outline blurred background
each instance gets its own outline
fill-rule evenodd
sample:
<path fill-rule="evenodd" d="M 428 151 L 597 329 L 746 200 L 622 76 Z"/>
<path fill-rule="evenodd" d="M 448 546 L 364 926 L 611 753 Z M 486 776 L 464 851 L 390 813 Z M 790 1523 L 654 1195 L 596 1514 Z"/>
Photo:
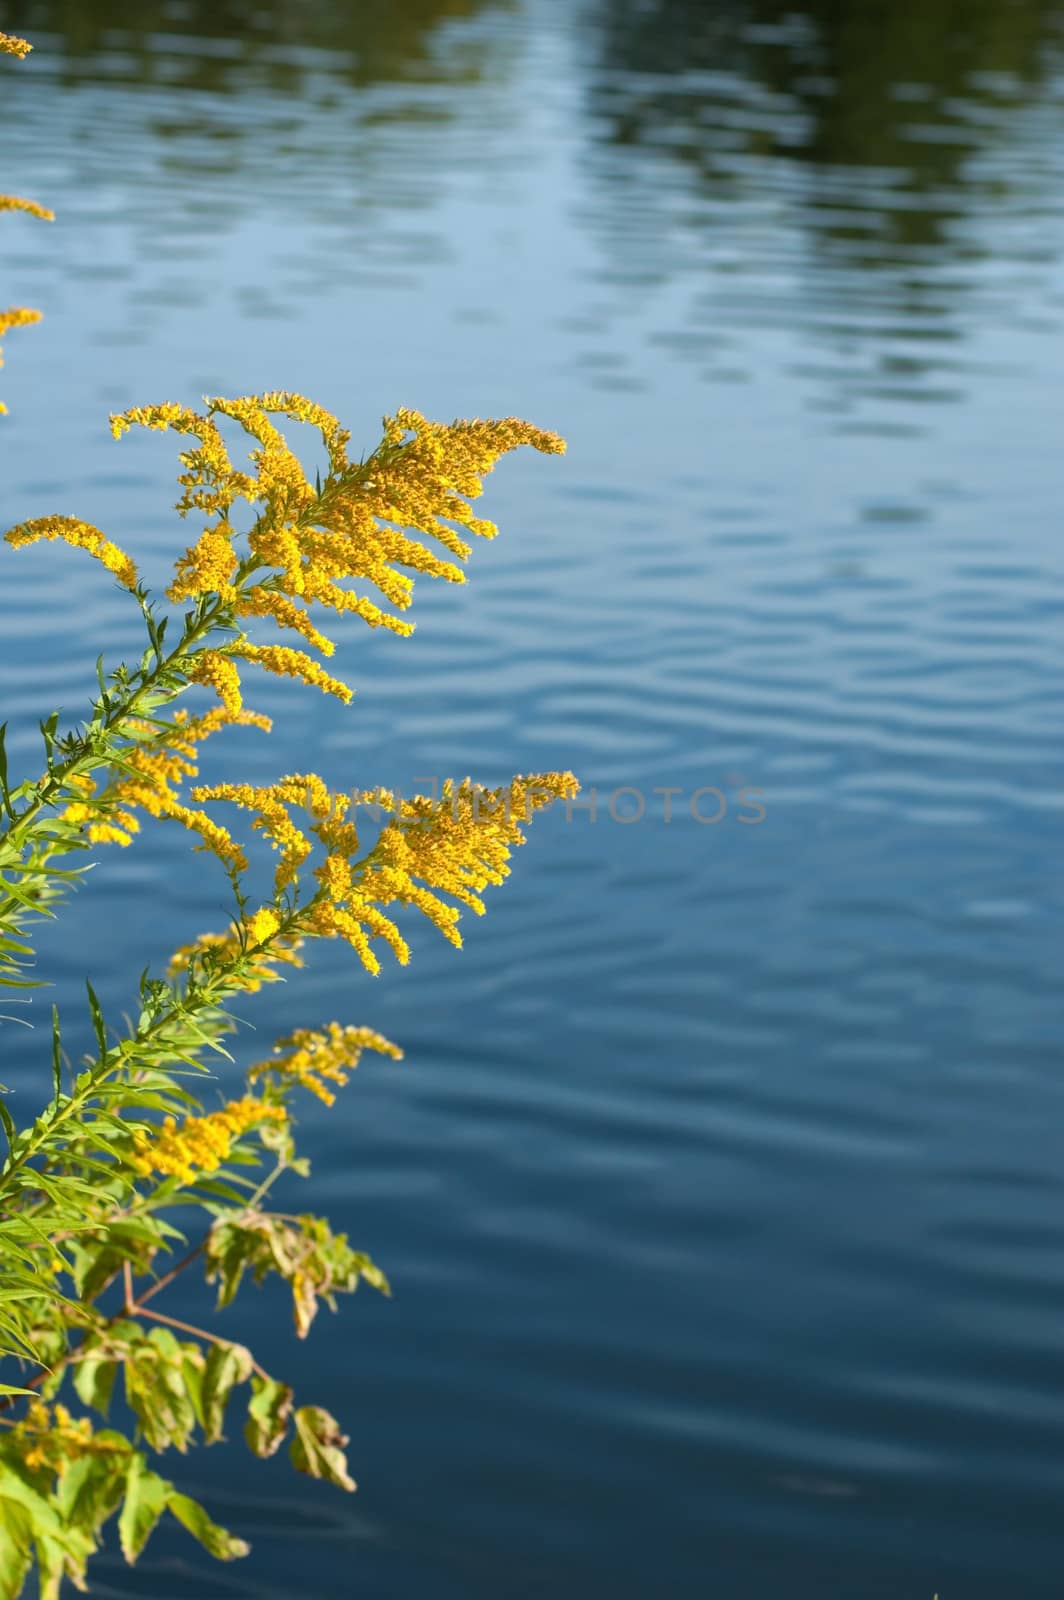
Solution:
<path fill-rule="evenodd" d="M 2 301 L 41 306 L 45 322 L 6 341 L 2 522 L 66 511 L 100 524 L 161 583 L 185 531 L 171 511 L 177 445 L 155 434 L 110 442 L 106 412 L 137 403 L 292 387 L 336 410 L 368 451 L 384 412 L 406 403 L 436 417 L 519 414 L 569 437 L 566 459 L 507 458 L 481 502 L 505 536 L 475 551 L 468 589 L 421 584 L 411 642 L 347 629 L 335 659 L 360 693 L 350 709 L 266 679 L 250 701 L 279 720 L 272 739 L 238 732 L 204 762 L 208 778 L 318 768 L 337 788 L 572 766 L 599 807 L 544 817 L 461 956 L 419 926 L 412 968 L 368 980 L 345 950 L 317 949 L 301 982 L 257 996 L 238 1047 L 249 1061 L 290 1026 L 366 1022 L 405 1045 L 403 1064 L 367 1060 L 333 1112 L 306 1110 L 314 1202 L 390 1272 L 393 1301 L 361 1294 L 297 1347 L 281 1294 L 247 1295 L 225 1327 L 346 1422 L 359 1494 L 352 1500 L 231 1448 L 193 1454 L 174 1469 L 255 1551 L 224 1570 L 161 1535 L 133 1573 L 113 1555 L 96 1577 L 99 1596 L 450 1600 L 526 1597 L 812 1600 L 829 1593 L 950 1600 L 1059 1596 L 1064 1574 L 1064 1101 L 1062 1012 L 1064 603 L 1060 362 L 1064 349 L 1064 6 L 1047 0 L 326 0 L 0 0 L 0 26 L 37 46 L 0 84 L 2 186 L 55 206 L 54 227 L 11 216 L 0 234 Z M 132 973 L 227 916 L 223 880 L 175 829 L 101 862 L 41 952 L 77 1047 L 86 972 L 116 1013 L 132 1001 Z M 0 690 L 13 764 L 36 770 L 39 715 L 86 706 L 96 654 L 140 651 L 137 615 L 94 564 L 45 545 L 2 560 Z M 5 1026 L 5 1078 L 30 1105 L 49 1082 L 46 1033 Z M 721 791 L 720 821 L 697 822 L 688 801 L 703 786 Z M 743 824 L 742 788 L 761 790 L 762 822 Z"/>

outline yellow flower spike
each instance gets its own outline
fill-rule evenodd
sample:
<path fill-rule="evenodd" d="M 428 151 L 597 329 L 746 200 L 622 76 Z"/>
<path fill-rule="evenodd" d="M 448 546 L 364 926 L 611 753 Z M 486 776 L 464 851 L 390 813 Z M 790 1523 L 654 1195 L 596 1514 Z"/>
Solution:
<path fill-rule="evenodd" d="M 226 712 L 231 716 L 238 716 L 242 709 L 241 685 L 238 669 L 228 654 L 224 654 L 212 649 L 205 649 L 198 652 L 188 674 L 189 681 L 211 687 L 216 692 Z"/>
<path fill-rule="evenodd" d="M 329 675 L 310 657 L 304 653 L 285 646 L 273 645 L 261 646 L 245 643 L 232 648 L 230 655 L 259 665 L 275 675 L 291 676 L 338 698 L 346 704 L 353 698 L 353 690 L 345 683 Z"/>
<path fill-rule="evenodd" d="M 174 1117 L 167 1117 L 155 1136 L 140 1127 L 133 1131 L 134 1152 L 130 1163 L 142 1177 L 156 1172 L 164 1176 L 175 1176 L 185 1183 L 193 1182 L 197 1171 L 214 1172 L 227 1160 L 236 1141 L 250 1129 L 264 1122 L 287 1120 L 284 1107 L 268 1104 L 249 1095 L 240 1100 L 229 1102 L 218 1111 L 185 1118 L 179 1130 Z"/>
<path fill-rule="evenodd" d="M 322 785 L 320 780 L 311 775 L 307 778 L 293 777 L 274 785 L 259 787 L 248 785 L 221 784 L 212 786 L 199 786 L 192 791 L 192 798 L 198 802 L 214 800 L 228 801 L 257 814 L 252 827 L 264 834 L 281 854 L 275 876 L 275 886 L 279 892 L 289 884 L 312 849 L 311 840 L 293 823 L 287 808 L 289 804 L 302 804 L 308 794 L 308 785 Z"/>
<path fill-rule="evenodd" d="M 210 513 L 226 511 L 236 499 L 254 500 L 257 490 L 256 480 L 234 469 L 222 436 L 211 417 L 174 402 L 155 406 L 135 407 L 110 417 L 112 435 L 118 439 L 134 425 L 154 430 L 169 430 L 193 436 L 198 442 L 198 447 L 181 452 L 180 460 L 187 470 L 178 479 L 184 491 L 176 506 L 182 516 L 194 508 Z"/>
<path fill-rule="evenodd" d="M 249 945 L 253 947 L 267 943 L 277 932 L 281 924 L 280 915 L 273 906 L 263 906 L 245 921 L 245 926 Z"/>
<path fill-rule="evenodd" d="M 309 910 L 307 921 L 309 931 L 316 937 L 330 938 L 339 937 L 344 939 L 357 953 L 365 969 L 373 976 L 380 975 L 381 963 L 373 951 L 368 938 L 357 919 L 345 910 L 325 900 L 314 903 Z"/>
<path fill-rule="evenodd" d="M 221 727 L 252 726 L 269 732 L 271 719 L 249 710 L 233 714 L 220 705 L 196 717 L 181 708 L 175 712 L 173 726 L 161 729 L 142 719 L 130 719 L 126 726 L 130 732 L 143 734 L 146 741 L 127 750 L 120 770 L 104 790 L 97 794 L 95 781 L 90 775 L 75 775 L 68 784 L 77 796 L 59 814 L 60 821 L 87 826 L 87 837 L 91 843 L 114 842 L 124 846 L 141 826 L 130 807 L 136 807 L 157 818 L 172 818 L 200 833 L 206 848 L 215 851 L 228 866 L 242 870 L 245 858 L 226 833 L 203 813 L 194 813 L 179 803 L 178 788 L 185 778 L 197 776 L 197 746 Z"/>
<path fill-rule="evenodd" d="M 191 745 L 200 742 L 221 728 L 234 726 L 245 727 L 254 727 L 266 732 L 272 730 L 272 719 L 265 715 L 248 710 L 242 710 L 234 714 L 226 710 L 224 706 L 217 706 L 198 716 L 193 717 L 183 708 L 175 712 L 174 721 L 180 727 L 183 737 Z"/>
<path fill-rule="evenodd" d="M 479 894 L 488 886 L 501 883 L 508 873 L 511 850 L 525 841 L 521 828 L 541 806 L 573 795 L 579 786 L 571 773 L 554 773 L 515 778 L 507 789 L 484 790 L 469 782 L 444 784 L 439 801 L 422 796 L 404 802 L 383 790 L 356 796 L 356 804 L 386 805 L 396 818 L 383 829 L 371 853 L 359 885 L 362 894 L 377 905 L 410 904 L 420 910 L 450 942 L 460 946 L 457 909 L 437 897 L 436 890 L 479 914 L 485 909 Z"/>
<path fill-rule="evenodd" d="M 269 617 L 280 627 L 298 632 L 327 658 L 334 653 L 335 643 L 317 629 L 306 612 L 285 595 L 259 586 L 253 586 L 245 590 L 238 591 L 234 603 L 235 614 L 239 616 Z"/>
<path fill-rule="evenodd" d="M 300 395 L 288 392 L 270 392 L 259 397 L 263 411 L 284 414 L 295 420 L 318 427 L 329 456 L 331 472 L 338 475 L 348 470 L 350 465 L 346 450 L 351 434 L 341 427 L 336 417 L 322 407 Z"/>
<path fill-rule="evenodd" d="M 79 519 L 63 516 L 50 516 L 32 520 L 15 526 L 3 536 L 13 548 L 24 548 L 42 539 L 49 540 L 60 539 L 73 547 L 86 550 L 112 572 L 127 589 L 134 590 L 138 581 L 138 574 L 134 563 L 125 553 L 106 538 L 102 531 Z M 0 332 L 4 320 L 0 316 Z"/>
<path fill-rule="evenodd" d="M 345 1085 L 365 1050 L 371 1050 L 396 1060 L 402 1059 L 403 1051 L 374 1030 L 363 1027 L 346 1026 L 331 1022 L 322 1030 L 300 1029 L 277 1041 L 272 1057 L 253 1064 L 248 1071 L 249 1083 L 265 1079 L 303 1087 L 328 1106 L 334 1103 L 335 1095 L 327 1084 Z"/>
<path fill-rule="evenodd" d="M 117 826 L 106 823 L 96 823 L 89 827 L 87 836 L 91 843 L 116 843 L 123 847 L 129 845 L 132 841 L 132 834 Z"/>
<path fill-rule="evenodd" d="M 317 497 L 296 455 L 289 448 L 283 435 L 270 420 L 259 396 L 228 399 L 218 397 L 206 400 L 210 413 L 228 417 L 237 422 L 260 444 L 261 448 L 252 452 L 250 458 L 257 469 L 257 494 L 272 503 L 275 512 L 288 513 L 302 510 Z"/>
<path fill-rule="evenodd" d="M 369 599 L 341 589 L 312 570 L 305 569 L 300 575 L 299 595 L 307 602 L 322 604 L 339 613 L 358 616 L 371 627 L 384 627 L 402 637 L 409 637 L 415 630 L 415 624 L 386 612 Z M 404 607 L 410 603 L 410 590 L 401 590 L 387 596 L 394 602 Z M 464 581 L 464 574 L 457 572 L 457 581 Z M 388 572 L 388 577 L 393 580 L 399 576 Z M 383 568 L 380 587 L 384 588 Z M 323 653 L 332 654 L 332 648 Z"/>
<path fill-rule="evenodd" d="M 34 201 L 15 196 L 0 195 L 0 212 L 9 211 L 17 211 L 26 213 L 42 220 L 54 221 L 56 213 Z"/>
<path fill-rule="evenodd" d="M 173 805 L 168 808 L 166 815 L 182 823 L 186 828 L 199 834 L 203 842 L 199 848 L 208 850 L 215 854 L 232 873 L 246 870 L 247 861 L 243 852 L 225 829 L 206 814 L 181 805 Z"/>
<path fill-rule="evenodd" d="M 33 47 L 29 42 L 16 36 L 0 32 L 0 54 L 9 54 L 22 59 L 29 54 Z"/>

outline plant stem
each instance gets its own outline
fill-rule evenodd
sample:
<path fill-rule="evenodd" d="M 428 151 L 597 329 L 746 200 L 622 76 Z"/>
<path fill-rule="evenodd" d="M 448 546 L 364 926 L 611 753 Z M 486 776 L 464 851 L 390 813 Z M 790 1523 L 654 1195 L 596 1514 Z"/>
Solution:
<path fill-rule="evenodd" d="M 227 1347 L 236 1347 L 236 1341 L 226 1339 L 209 1331 L 157 1312 L 143 1309 L 142 1315 L 179 1331 L 184 1332 L 218 1346 Z M 268 1380 L 269 1374 L 252 1358 L 252 1371 L 261 1378 Z"/>

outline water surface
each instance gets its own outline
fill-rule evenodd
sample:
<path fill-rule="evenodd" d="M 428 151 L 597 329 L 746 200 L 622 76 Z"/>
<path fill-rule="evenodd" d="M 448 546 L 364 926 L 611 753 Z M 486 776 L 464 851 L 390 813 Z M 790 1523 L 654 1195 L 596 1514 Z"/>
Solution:
<path fill-rule="evenodd" d="M 413 968 L 369 981 L 340 950 L 318 950 L 300 984 L 259 996 L 243 1058 L 295 1024 L 366 1021 L 407 1047 L 401 1066 L 368 1060 L 336 1110 L 305 1115 L 318 1204 L 388 1269 L 396 1298 L 360 1296 L 298 1349 L 281 1295 L 248 1296 L 228 1325 L 347 1422 L 360 1493 L 352 1501 L 232 1450 L 190 1455 L 178 1475 L 256 1547 L 249 1561 L 217 1571 L 162 1537 L 132 1574 L 114 1559 L 99 1571 L 100 1595 L 292 1597 L 818 1600 L 827 1593 L 975 1600 L 1059 1595 L 1064 1564 L 1064 1083 L 1060 1071 L 1064 658 L 1059 379 L 1064 309 L 1064 14 L 1047 1 L 664 0 L 258 4 L 0 3 L 0 27 L 28 33 L 38 49 L 3 78 L 3 186 L 55 205 L 55 228 L 9 217 L 0 240 L 4 302 L 42 305 L 47 321 L 6 341 L 2 522 L 56 510 L 96 521 L 162 580 L 182 530 L 169 509 L 175 449 L 156 435 L 109 442 L 106 412 L 137 403 L 289 386 L 330 405 L 368 449 L 382 413 L 406 403 L 438 417 L 518 413 L 568 435 L 569 457 L 507 460 L 484 502 L 506 537 L 476 551 L 467 590 L 421 588 L 412 642 L 346 631 L 336 659 L 360 693 L 349 711 L 268 680 L 253 699 L 280 723 L 271 741 L 240 733 L 204 770 L 253 778 L 314 765 L 337 787 L 572 766 L 598 807 L 545 818 L 462 955 L 417 929 Z M 110 855 L 41 948 L 75 1038 L 85 972 L 116 1011 L 130 1003 L 130 973 L 226 916 L 222 882 L 162 829 L 135 850 Z M 14 759 L 34 767 L 41 699 L 79 715 L 103 640 L 114 658 L 138 641 L 135 617 L 101 571 L 44 546 L 3 559 L 0 688 Z M 48 1079 L 42 1037 L 8 1029 L 9 1080 L 30 1100 Z M 712 786 L 728 804 L 718 824 L 694 820 L 689 797 Z M 615 821 L 609 801 L 622 786 L 646 797 L 638 822 Z M 741 824 L 743 787 L 761 790 L 764 821 Z"/>

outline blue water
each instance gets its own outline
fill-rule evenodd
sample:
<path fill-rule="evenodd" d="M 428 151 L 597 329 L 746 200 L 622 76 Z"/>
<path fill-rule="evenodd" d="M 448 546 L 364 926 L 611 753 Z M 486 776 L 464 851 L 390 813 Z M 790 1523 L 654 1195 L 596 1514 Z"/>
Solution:
<path fill-rule="evenodd" d="M 959 1600 L 1060 1596 L 1064 1570 L 1064 1108 L 1061 923 L 1064 906 L 1064 571 L 1060 375 L 1064 341 L 1064 12 L 1039 0 L 779 0 L 258 5 L 0 3 L 0 27 L 31 34 L 35 56 L 3 73 L 1 186 L 54 204 L 55 227 L 11 216 L 0 231 L 3 301 L 42 306 L 46 322 L 6 341 L 1 520 L 72 511 L 106 528 L 160 584 L 184 532 L 170 511 L 175 446 L 155 434 L 110 442 L 106 412 L 143 401 L 294 387 L 335 409 L 368 449 L 382 413 L 405 403 L 438 416 L 520 414 L 569 437 L 566 459 L 508 458 L 482 503 L 505 537 L 476 551 L 467 589 L 421 587 L 413 641 L 346 631 L 336 660 L 360 692 L 350 710 L 267 679 L 252 701 L 279 720 L 272 739 L 241 733 L 204 763 L 209 777 L 318 768 L 337 788 L 572 766 L 598 807 L 544 817 L 461 955 L 417 928 L 413 967 L 368 980 L 342 950 L 318 949 L 300 981 L 257 997 L 241 1060 L 293 1025 L 363 1021 L 403 1042 L 403 1064 L 366 1060 L 336 1109 L 304 1117 L 317 1203 L 391 1274 L 393 1301 L 362 1293 L 297 1347 L 281 1295 L 248 1293 L 225 1326 L 347 1423 L 359 1494 L 351 1500 L 231 1446 L 179 1460 L 175 1475 L 255 1546 L 249 1561 L 218 1569 L 162 1536 L 131 1574 L 112 1556 L 98 1568 L 97 1594 L 228 1598 L 818 1600 L 829 1594 Z M 133 850 L 108 854 L 40 950 L 77 1045 L 86 972 L 116 1014 L 132 1002 L 132 972 L 226 916 L 223 882 L 159 828 Z M 95 655 L 139 649 L 137 618 L 100 570 L 52 546 L 2 558 L 0 692 L 14 763 L 37 769 L 36 718 L 54 704 L 76 719 L 91 690 Z M 5 1076 L 28 1108 L 49 1081 L 45 1037 L 7 1026 Z M 714 787 L 727 808 L 717 824 L 693 819 L 690 796 Z M 742 789 L 760 790 L 763 821 L 743 823 Z M 192 1320 L 207 1298 L 190 1287 L 172 1305 Z"/>

